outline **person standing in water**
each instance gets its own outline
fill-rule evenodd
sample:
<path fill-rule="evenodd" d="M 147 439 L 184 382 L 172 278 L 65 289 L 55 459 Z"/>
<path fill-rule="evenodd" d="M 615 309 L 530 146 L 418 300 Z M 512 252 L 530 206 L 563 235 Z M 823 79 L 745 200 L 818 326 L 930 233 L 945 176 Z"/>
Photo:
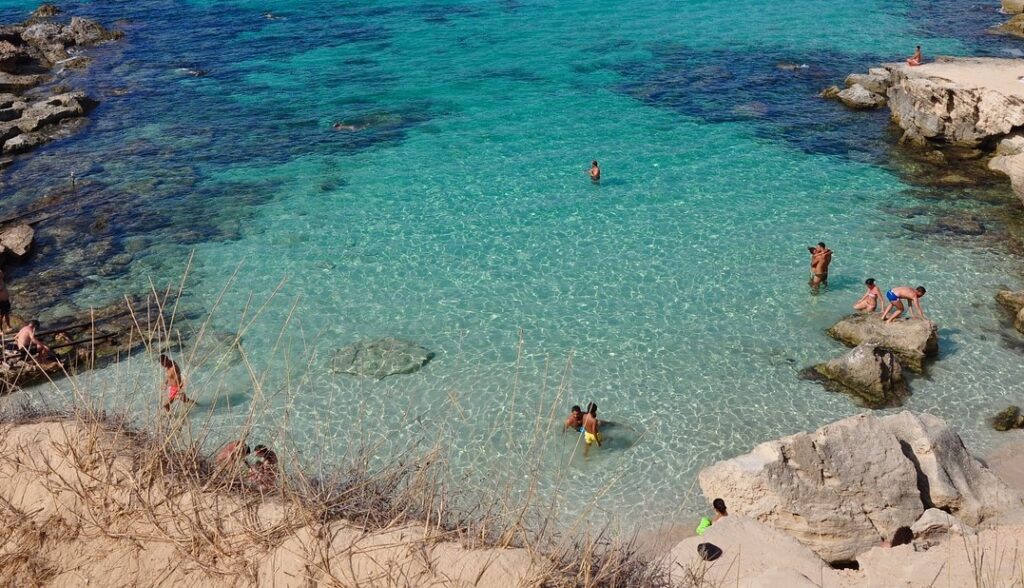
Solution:
<path fill-rule="evenodd" d="M 583 416 L 584 439 L 585 443 L 584 452 L 584 459 L 588 456 L 590 446 L 595 443 L 600 447 L 601 445 L 601 437 L 599 431 L 599 425 L 597 417 L 597 405 L 592 402 L 588 406 L 588 412 Z"/>
<path fill-rule="evenodd" d="M 589 173 L 592 182 L 596 183 L 600 182 L 601 177 L 601 173 L 599 165 L 597 160 L 593 160 Z"/>
<path fill-rule="evenodd" d="M 572 406 L 570 414 L 567 418 L 563 426 L 563 435 L 565 431 L 570 429 L 577 432 L 583 432 L 583 427 L 584 415 L 580 406 L 578 405 Z"/>
<path fill-rule="evenodd" d="M 907 286 L 890 288 L 885 294 L 888 302 L 882 314 L 882 320 L 890 323 L 894 321 L 902 315 L 905 309 L 902 300 L 907 300 L 909 304 L 911 312 L 911 316 L 918 315 L 921 320 L 927 320 L 920 303 L 920 298 L 924 296 L 926 292 L 925 288 L 921 285 L 914 289 Z M 891 317 L 889 317 L 890 311 L 894 311 Z"/>
<path fill-rule="evenodd" d="M 881 293 L 876 284 L 874 278 L 868 278 L 865 282 L 867 289 L 866 293 L 853 305 L 855 311 L 874 313 L 878 308 L 878 301 Z"/>
<path fill-rule="evenodd" d="M 811 266 L 811 275 L 809 281 L 813 293 L 817 293 L 821 284 L 828 288 L 828 274 L 829 266 L 832 260 L 832 251 L 827 248 L 824 242 L 819 242 L 816 247 L 808 247 L 808 250 L 811 255 L 810 268 Z"/>
<path fill-rule="evenodd" d="M 165 384 L 168 396 L 163 406 L 166 411 L 170 411 L 171 404 L 176 400 L 189 404 L 194 404 L 194 400 L 188 398 L 183 392 L 184 384 L 181 374 L 180 366 L 162 353 L 159 357 L 159 363 L 165 370 Z"/>

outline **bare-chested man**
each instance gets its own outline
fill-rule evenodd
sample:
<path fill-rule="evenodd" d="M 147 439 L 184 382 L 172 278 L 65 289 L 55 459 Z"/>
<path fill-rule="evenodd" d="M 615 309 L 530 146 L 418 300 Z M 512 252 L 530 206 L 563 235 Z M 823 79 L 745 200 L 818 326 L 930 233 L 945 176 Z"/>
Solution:
<path fill-rule="evenodd" d="M 809 282 L 813 292 L 817 293 L 820 286 L 823 285 L 827 288 L 828 284 L 828 274 L 829 266 L 832 260 L 832 251 L 826 247 L 825 243 L 819 242 L 817 246 L 807 248 L 811 255 L 810 268 L 811 266 L 811 274 Z"/>
<path fill-rule="evenodd" d="M 43 359 L 50 355 L 50 349 L 36 337 L 36 332 L 39 327 L 39 322 L 33 319 L 20 329 L 15 338 L 16 348 L 27 356 L 35 357 L 38 360 Z"/>
<path fill-rule="evenodd" d="M 10 321 L 11 304 L 8 290 L 6 286 L 5 276 L 2 270 L 0 270 L 0 330 L 6 332 L 12 329 Z"/>
<path fill-rule="evenodd" d="M 588 412 L 583 416 L 584 439 L 585 443 L 584 450 L 584 458 L 588 455 L 590 446 L 595 442 L 600 448 L 602 440 L 598 429 L 599 425 L 597 417 L 597 405 L 591 401 L 588 407 Z"/>
<path fill-rule="evenodd" d="M 885 295 L 888 302 L 882 314 L 882 320 L 888 322 L 892 322 L 898 318 L 903 314 L 905 307 L 902 301 L 908 300 L 912 316 L 916 314 L 923 320 L 927 320 L 920 304 L 920 298 L 924 296 L 926 292 L 925 288 L 921 286 L 914 288 L 907 286 L 900 286 L 888 290 Z M 888 317 L 891 310 L 893 312 L 892 316 Z"/>
<path fill-rule="evenodd" d="M 593 160 L 589 173 L 591 180 L 596 183 L 600 181 L 601 177 L 601 171 L 597 160 Z"/>
<path fill-rule="evenodd" d="M 583 427 L 584 415 L 580 406 L 578 405 L 572 406 L 570 414 L 567 418 L 563 426 L 563 433 L 567 430 L 572 430 L 578 432 L 583 432 Z"/>
<path fill-rule="evenodd" d="M 172 402 L 176 400 L 189 404 L 194 404 L 194 400 L 188 398 L 183 391 L 184 385 L 179 365 L 163 354 L 159 356 L 159 363 L 165 370 L 165 384 L 168 396 L 163 405 L 164 410 L 169 411 Z"/>

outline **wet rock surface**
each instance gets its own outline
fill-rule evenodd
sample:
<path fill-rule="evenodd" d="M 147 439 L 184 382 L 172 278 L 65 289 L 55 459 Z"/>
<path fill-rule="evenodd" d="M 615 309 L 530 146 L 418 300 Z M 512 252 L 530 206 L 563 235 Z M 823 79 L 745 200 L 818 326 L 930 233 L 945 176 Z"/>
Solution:
<path fill-rule="evenodd" d="M 35 233 L 34 229 L 28 224 L 22 223 L 4 228 L 0 228 L 0 257 L 6 261 L 11 262 L 23 261 L 28 255 L 32 247 L 34 241 Z"/>
<path fill-rule="evenodd" d="M 416 344 L 392 338 L 359 341 L 338 351 L 332 361 L 332 371 L 364 377 L 371 377 L 378 380 L 395 374 L 409 374 L 417 371 L 429 362 L 434 356 L 433 352 Z"/>

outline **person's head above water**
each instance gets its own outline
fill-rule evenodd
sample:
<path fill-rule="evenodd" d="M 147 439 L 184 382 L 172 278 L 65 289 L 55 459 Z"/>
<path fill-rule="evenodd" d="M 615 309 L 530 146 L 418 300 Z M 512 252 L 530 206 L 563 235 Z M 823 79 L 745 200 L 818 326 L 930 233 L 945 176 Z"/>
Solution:
<path fill-rule="evenodd" d="M 597 160 L 593 160 L 592 162 L 592 166 L 598 166 L 598 162 Z"/>
<path fill-rule="evenodd" d="M 713 499 L 712 505 L 715 511 L 722 515 L 727 515 L 726 505 L 723 499 L 719 498 Z"/>
<path fill-rule="evenodd" d="M 827 249 L 827 248 L 824 242 L 820 242 L 819 241 L 818 246 L 821 250 L 823 250 Z"/>
<path fill-rule="evenodd" d="M 869 287 L 873 287 L 875 284 L 875 279 L 873 278 L 869 278 L 864 281 L 865 285 Z"/>
<path fill-rule="evenodd" d="M 158 359 L 160 365 L 166 368 L 171 366 L 173 362 L 165 354 L 161 354 Z"/>
<path fill-rule="evenodd" d="M 580 406 L 578 405 L 573 405 L 571 408 L 571 413 L 574 414 L 581 414 L 582 410 Z"/>
<path fill-rule="evenodd" d="M 587 409 L 588 414 L 593 415 L 591 416 L 596 416 L 597 412 L 597 404 L 592 402 L 588 404 L 588 411 Z"/>
<path fill-rule="evenodd" d="M 915 290 L 918 294 L 920 296 L 924 296 L 926 292 L 926 289 L 922 286 L 918 286 Z"/>

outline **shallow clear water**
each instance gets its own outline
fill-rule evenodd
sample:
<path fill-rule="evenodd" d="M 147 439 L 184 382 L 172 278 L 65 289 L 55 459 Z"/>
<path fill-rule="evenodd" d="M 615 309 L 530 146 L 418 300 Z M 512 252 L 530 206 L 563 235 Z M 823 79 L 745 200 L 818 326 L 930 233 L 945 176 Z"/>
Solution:
<path fill-rule="evenodd" d="M 593 500 L 598 512 L 646 525 L 702 507 L 693 481 L 699 468 L 780 435 L 814 427 L 860 411 L 849 400 L 796 377 L 801 369 L 842 351 L 823 331 L 851 308 L 869 275 L 883 286 L 926 284 L 925 309 L 942 326 L 942 358 L 912 384 L 908 408 L 945 416 L 980 450 L 998 441 L 983 422 L 988 414 L 1020 399 L 1020 342 L 991 298 L 998 285 L 1020 286 L 1021 262 L 984 241 L 925 235 L 912 227 L 957 210 L 997 219 L 1019 208 L 1008 193 L 981 203 L 968 188 L 956 198 L 921 200 L 888 165 L 885 113 L 852 113 L 814 96 L 820 88 L 923 43 L 927 53 L 999 53 L 1020 43 L 949 25 L 962 3 L 934 2 L 924 15 L 916 4 L 876 0 L 849 4 L 686 1 L 673 3 L 415 2 L 215 2 L 143 2 L 82 5 L 108 21 L 125 17 L 126 43 L 100 50 L 112 67 L 97 66 L 82 81 L 105 99 L 87 131 L 11 168 L 6 203 L 13 208 L 64 180 L 58 170 L 75 169 L 114 228 L 101 240 L 115 267 L 87 257 L 78 304 L 103 301 L 128 289 L 179 280 L 194 249 L 186 305 L 214 312 L 213 330 L 238 332 L 240 318 L 278 291 L 244 335 L 244 348 L 262 383 L 257 392 L 243 364 L 186 364 L 191 391 L 208 407 L 216 394 L 229 399 L 211 410 L 215 425 L 239 424 L 253 401 L 261 407 L 260 435 L 286 428 L 304 455 L 339 455 L 358 442 L 376 442 L 385 455 L 441 440 L 450 445 L 454 473 L 468 485 L 522 484 L 537 460 L 540 495 L 568 513 Z M 438 354 L 420 373 L 373 382 L 330 373 L 331 353 L 354 340 L 385 336 L 416 341 Z M 556 434 L 569 405 L 592 400 L 612 422 L 609 444 L 584 461 L 573 456 L 575 439 Z M 807 292 L 807 246 L 820 239 L 836 251 L 829 291 L 815 298 Z M 133 393 L 154 371 L 141 357 L 82 379 L 86 389 L 110 380 Z M 54 271 L 74 247 L 92 243 L 84 232 L 43 242 Z M 604 180 L 593 186 L 584 173 L 593 157 L 602 162 Z M 1000 18 L 978 7 L 970 11 L 970 25 Z M 908 220 L 892 211 L 923 207 L 927 213 Z M 335 120 L 357 129 L 334 132 Z M 998 242 L 999 220 L 987 223 Z"/>

